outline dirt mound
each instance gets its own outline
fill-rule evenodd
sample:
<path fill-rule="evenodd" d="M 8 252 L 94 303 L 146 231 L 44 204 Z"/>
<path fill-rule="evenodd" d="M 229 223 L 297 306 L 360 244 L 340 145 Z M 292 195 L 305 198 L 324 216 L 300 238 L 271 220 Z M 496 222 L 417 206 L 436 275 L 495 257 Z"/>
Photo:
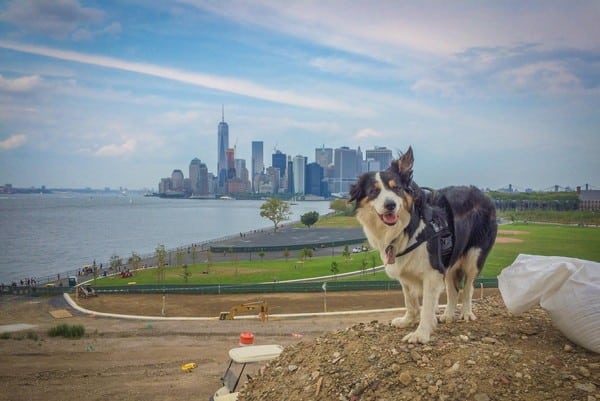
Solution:
<path fill-rule="evenodd" d="M 546 312 L 538 308 L 516 317 L 507 311 L 500 297 L 496 295 L 477 300 L 473 310 L 480 319 L 469 323 L 439 324 L 433 335 L 432 342 L 426 345 L 410 345 L 400 341 L 407 331 L 390 326 L 388 322 L 362 323 L 289 346 L 278 359 L 260 370 L 259 374 L 244 386 L 239 400 L 284 399 L 288 401 L 327 400 L 472 400 L 480 401 L 493 400 L 580 400 L 591 401 L 600 400 L 600 356 L 573 344 L 554 328 Z"/>

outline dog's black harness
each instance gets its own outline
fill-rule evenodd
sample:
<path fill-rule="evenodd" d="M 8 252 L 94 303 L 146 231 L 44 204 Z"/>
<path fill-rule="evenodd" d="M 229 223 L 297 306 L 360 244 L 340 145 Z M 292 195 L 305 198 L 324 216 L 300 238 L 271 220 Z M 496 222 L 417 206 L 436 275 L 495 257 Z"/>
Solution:
<path fill-rule="evenodd" d="M 425 228 L 415 238 L 415 242 L 402 251 L 396 254 L 395 257 L 404 256 L 426 242 L 431 264 L 435 269 L 443 273 L 449 268 L 454 246 L 454 233 L 449 221 L 452 218 L 446 199 L 442 197 L 440 204 L 447 207 L 436 208 L 436 210 L 425 202 L 421 215 L 416 217 L 424 220 L 426 224 Z M 391 243 L 385 253 L 389 250 L 393 252 L 393 246 Z M 431 189 L 432 197 L 435 195 Z"/>

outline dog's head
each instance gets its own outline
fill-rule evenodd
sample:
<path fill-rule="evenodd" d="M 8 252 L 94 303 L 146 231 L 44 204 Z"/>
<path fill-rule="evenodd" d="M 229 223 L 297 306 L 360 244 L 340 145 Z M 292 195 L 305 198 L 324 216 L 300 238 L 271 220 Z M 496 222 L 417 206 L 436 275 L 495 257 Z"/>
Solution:
<path fill-rule="evenodd" d="M 360 176 L 355 184 L 351 186 L 349 202 L 354 202 L 358 220 L 364 225 L 368 225 L 372 227 L 403 229 L 409 224 L 414 200 L 412 181 L 414 158 L 412 148 L 411 147 L 398 159 L 393 161 L 387 170 L 378 172 L 369 172 Z"/>

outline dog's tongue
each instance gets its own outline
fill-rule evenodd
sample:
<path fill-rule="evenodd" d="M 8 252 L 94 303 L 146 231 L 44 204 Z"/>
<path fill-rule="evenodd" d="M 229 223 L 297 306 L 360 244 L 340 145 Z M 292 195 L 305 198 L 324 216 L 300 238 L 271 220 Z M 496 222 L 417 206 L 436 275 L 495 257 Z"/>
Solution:
<path fill-rule="evenodd" d="M 395 261 L 395 254 L 394 247 L 391 245 L 390 245 L 385 249 L 386 257 L 385 263 L 386 265 L 393 264 Z"/>
<path fill-rule="evenodd" d="M 395 213 L 384 213 L 382 217 L 383 221 L 387 224 L 395 224 L 397 220 L 397 217 Z"/>

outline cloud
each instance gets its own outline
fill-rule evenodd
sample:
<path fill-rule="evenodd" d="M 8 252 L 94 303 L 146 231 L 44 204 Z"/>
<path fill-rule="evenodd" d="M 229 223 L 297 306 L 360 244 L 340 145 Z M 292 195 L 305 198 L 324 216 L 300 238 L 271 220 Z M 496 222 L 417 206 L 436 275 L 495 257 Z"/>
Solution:
<path fill-rule="evenodd" d="M 518 90 L 529 90 L 534 89 L 538 91 L 555 93 L 560 92 L 565 92 L 580 88 L 581 84 L 580 80 L 563 66 L 556 62 L 541 62 L 526 65 L 506 71 L 503 75 L 504 81 L 509 85 Z"/>
<path fill-rule="evenodd" d="M 119 156 L 132 153 L 137 149 L 137 143 L 134 139 L 130 139 L 119 145 L 115 144 L 106 145 L 99 148 L 94 154 L 94 155 L 102 157 L 108 157 Z"/>
<path fill-rule="evenodd" d="M 3 91 L 15 93 L 24 93 L 29 92 L 33 90 L 40 85 L 42 79 L 37 75 L 28 76 L 12 79 L 6 79 L 0 74 L 0 91 Z"/>
<path fill-rule="evenodd" d="M 511 85 L 507 86 L 500 72 L 522 67 L 528 63 L 544 61 L 563 62 L 564 57 L 574 57 L 573 62 L 563 63 L 561 72 L 556 67 L 527 75 L 526 71 L 513 71 L 520 79 L 543 80 L 520 87 L 545 92 L 577 88 L 575 77 L 587 89 L 599 81 L 598 75 L 592 68 L 582 71 L 599 57 L 600 9 L 596 2 L 567 3 L 557 0 L 522 2 L 515 0 L 469 4 L 436 1 L 402 2 L 391 0 L 377 1 L 377 8 L 367 1 L 289 2 L 255 1 L 249 2 L 238 0 L 211 2 L 200 0 L 180 0 L 180 2 L 233 21 L 298 38 L 335 52 L 335 56 L 324 56 L 312 59 L 311 65 L 323 71 L 351 76 L 370 72 L 359 65 L 343 59 L 351 55 L 359 55 L 365 60 L 377 61 L 384 64 L 368 63 L 371 71 L 383 71 L 387 75 L 395 70 L 415 93 L 447 97 L 481 97 L 491 93 L 518 89 Z M 544 60 L 526 60 L 529 54 Z M 587 61 L 578 64 L 577 60 L 586 57 Z M 558 88 L 555 81 L 561 81 Z"/>
<path fill-rule="evenodd" d="M 381 138 L 385 135 L 371 128 L 366 128 L 361 130 L 354 135 L 354 139 L 378 138 Z"/>
<path fill-rule="evenodd" d="M 217 90 L 269 101 L 312 109 L 342 112 L 355 112 L 351 107 L 336 100 L 320 97 L 298 94 L 290 91 L 273 89 L 246 80 L 191 72 L 176 69 L 152 64 L 131 62 L 108 57 L 70 51 L 61 50 L 45 47 L 21 44 L 0 40 L 0 47 L 17 51 L 70 61 L 126 71 L 153 76 Z"/>
<path fill-rule="evenodd" d="M 16 135 L 11 135 L 11 136 L 4 140 L 0 141 L 0 149 L 7 150 L 17 148 L 25 144 L 26 140 L 26 136 L 22 134 L 14 134 Z"/>
<path fill-rule="evenodd" d="M 597 39 L 600 35 L 600 27 L 597 23 L 599 6 L 594 2 L 565 2 L 558 0 L 537 1 L 524 3 L 518 0 L 469 4 L 433 1 L 401 2 L 394 0 L 379 0 L 376 7 L 369 1 L 287 2 L 259 1 L 248 2 L 243 0 L 208 2 L 202 0 L 179 0 L 179 2 L 243 23 L 281 32 L 331 47 L 384 60 L 393 59 L 402 64 L 408 50 L 426 54 L 450 55 L 472 47 L 512 46 L 521 42 L 542 43 L 552 47 L 566 47 L 582 49 L 598 48 Z"/>
<path fill-rule="evenodd" d="M 104 19 L 105 14 L 102 10 L 95 8 L 81 6 L 77 0 L 15 0 L 10 3 L 5 10 L 0 15 L 0 20 L 17 26 L 21 30 L 43 34 L 56 38 L 64 38 L 77 29 L 80 25 L 95 24 L 100 22 Z"/>
<path fill-rule="evenodd" d="M 309 65 L 327 73 L 339 74 L 349 76 L 353 76 L 364 75 L 372 73 L 372 68 L 368 64 L 353 62 L 340 57 L 318 57 L 310 60 Z"/>

